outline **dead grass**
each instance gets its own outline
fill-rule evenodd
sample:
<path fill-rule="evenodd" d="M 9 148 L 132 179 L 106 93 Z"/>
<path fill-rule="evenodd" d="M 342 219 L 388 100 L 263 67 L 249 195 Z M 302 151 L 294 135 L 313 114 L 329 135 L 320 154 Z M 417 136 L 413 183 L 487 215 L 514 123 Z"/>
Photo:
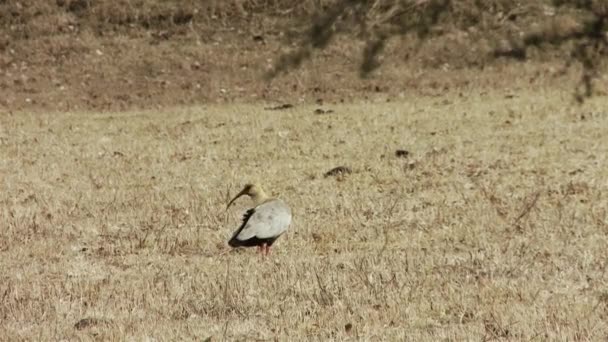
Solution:
<path fill-rule="evenodd" d="M 608 247 L 608 146 L 608 116 L 606 98 L 593 98 L 582 107 L 571 107 L 571 92 L 526 89 L 506 94 L 498 91 L 482 92 L 472 88 L 459 95 L 408 97 L 399 102 L 371 102 L 328 106 L 334 113 L 315 115 L 310 105 L 279 111 L 264 110 L 262 105 L 201 106 L 159 112 L 149 111 L 108 114 L 55 113 L 43 114 L 16 113 L 0 115 L 0 223 L 0 336 L 8 340 L 94 339 L 109 340 L 396 340 L 599 340 L 608 337 L 607 251 Z M 251 250 L 227 252 L 226 242 L 247 202 L 225 213 L 224 207 L 229 195 L 250 179 L 258 179 L 292 206 L 295 220 L 289 233 L 278 242 L 273 255 L 264 261 Z M 354 171 L 338 180 L 322 175 L 331 168 L 344 165 Z M 397 148 L 410 151 L 408 158 L 395 157 Z"/>

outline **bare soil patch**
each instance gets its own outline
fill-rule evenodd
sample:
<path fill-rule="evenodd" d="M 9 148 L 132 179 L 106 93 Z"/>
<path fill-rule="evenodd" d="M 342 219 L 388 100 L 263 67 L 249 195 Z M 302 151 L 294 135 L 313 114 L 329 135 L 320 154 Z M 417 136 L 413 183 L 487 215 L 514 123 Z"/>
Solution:
<path fill-rule="evenodd" d="M 473 84 L 480 87 L 503 88 L 526 85 L 541 87 L 554 82 L 564 63 L 546 56 L 524 63 L 501 60 L 486 64 L 475 31 L 456 30 L 420 45 L 413 36 L 391 41 L 382 57 L 383 65 L 370 79 L 361 80 L 359 74 L 363 44 L 353 37 L 340 37 L 325 50 L 317 53 L 298 70 L 269 81 L 263 77 L 280 55 L 298 44 L 292 37 L 304 29 L 305 19 L 315 8 L 308 2 L 293 3 L 276 2 L 274 6 L 255 6 L 255 1 L 211 2 L 206 7 L 197 2 L 148 1 L 144 2 L 63 0 L 54 2 L 0 2 L 0 111 L 27 110 L 60 111 L 102 110 L 109 111 L 143 108 L 162 108 L 178 105 L 242 102 L 310 103 L 315 101 L 344 102 L 383 95 L 391 100 L 409 94 L 457 92 Z"/>

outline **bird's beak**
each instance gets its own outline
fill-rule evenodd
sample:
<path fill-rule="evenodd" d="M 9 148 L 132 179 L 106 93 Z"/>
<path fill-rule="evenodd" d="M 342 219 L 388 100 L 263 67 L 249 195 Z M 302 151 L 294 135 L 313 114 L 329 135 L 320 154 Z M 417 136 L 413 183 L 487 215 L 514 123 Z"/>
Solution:
<path fill-rule="evenodd" d="M 245 194 L 246 194 L 246 189 L 244 189 L 234 197 L 228 204 L 226 208 L 226 210 L 231 206 L 233 202 L 241 196 Z"/>

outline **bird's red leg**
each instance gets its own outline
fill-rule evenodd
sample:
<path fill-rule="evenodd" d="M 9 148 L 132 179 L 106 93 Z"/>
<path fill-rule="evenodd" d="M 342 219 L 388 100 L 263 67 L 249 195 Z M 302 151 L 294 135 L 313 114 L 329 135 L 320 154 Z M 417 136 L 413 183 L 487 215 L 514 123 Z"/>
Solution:
<path fill-rule="evenodd" d="M 262 252 L 264 256 L 267 256 L 268 254 L 268 248 L 267 243 L 263 243 L 262 246 Z"/>

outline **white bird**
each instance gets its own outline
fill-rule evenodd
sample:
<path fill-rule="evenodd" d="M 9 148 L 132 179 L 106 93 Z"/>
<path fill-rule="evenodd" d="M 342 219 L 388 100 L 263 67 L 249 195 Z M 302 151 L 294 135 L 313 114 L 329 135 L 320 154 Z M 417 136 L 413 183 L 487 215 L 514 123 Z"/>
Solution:
<path fill-rule="evenodd" d="M 247 195 L 254 201 L 254 207 L 246 211 L 241 225 L 232 236 L 228 243 L 232 247 L 250 247 L 257 246 L 264 256 L 269 254 L 272 245 L 288 228 L 291 222 L 291 210 L 282 200 L 275 198 L 269 198 L 258 184 L 247 184 L 242 191 L 237 194 L 228 204 L 227 209 L 238 198 L 243 195 Z"/>

